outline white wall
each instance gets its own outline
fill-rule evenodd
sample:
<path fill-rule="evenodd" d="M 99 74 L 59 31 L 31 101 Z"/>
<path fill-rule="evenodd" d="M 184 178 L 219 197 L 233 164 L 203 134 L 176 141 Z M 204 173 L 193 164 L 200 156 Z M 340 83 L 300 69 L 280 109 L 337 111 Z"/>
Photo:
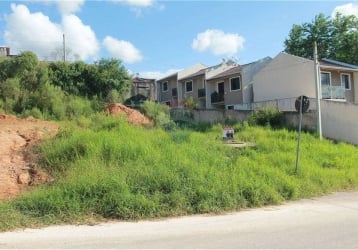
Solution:
<path fill-rule="evenodd" d="M 353 75 L 354 82 L 351 84 L 353 84 L 354 94 L 354 103 L 358 104 L 358 72 L 354 72 Z"/>
<path fill-rule="evenodd" d="M 322 100 L 321 103 L 322 130 L 323 136 L 329 138 L 341 141 L 343 141 L 358 145 L 358 105 L 342 102 L 337 102 Z"/>
<path fill-rule="evenodd" d="M 254 102 L 259 102 L 278 99 L 293 98 L 301 95 L 305 95 L 309 97 L 315 97 L 314 65 L 313 61 L 284 53 L 279 53 L 273 60 L 254 77 L 253 84 Z"/>
<path fill-rule="evenodd" d="M 254 76 L 272 60 L 270 57 L 266 57 L 249 64 L 242 65 L 242 78 L 243 98 L 243 103 L 246 104 L 251 104 L 253 101 L 253 87 L 252 85 Z"/>

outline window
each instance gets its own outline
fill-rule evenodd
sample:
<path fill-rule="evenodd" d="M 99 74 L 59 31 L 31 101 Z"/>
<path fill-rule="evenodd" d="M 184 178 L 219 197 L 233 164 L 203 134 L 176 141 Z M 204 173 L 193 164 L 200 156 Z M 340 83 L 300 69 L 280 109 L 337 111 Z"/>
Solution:
<path fill-rule="evenodd" d="M 230 81 L 230 91 L 240 90 L 241 88 L 241 84 L 240 77 L 234 77 L 236 78 L 231 78 Z"/>
<path fill-rule="evenodd" d="M 330 73 L 326 72 L 321 72 L 321 85 L 324 86 L 330 86 L 331 84 L 331 78 Z"/>
<path fill-rule="evenodd" d="M 350 76 L 351 75 L 347 74 L 342 73 L 341 76 L 341 86 L 345 88 L 346 90 L 350 90 L 351 88 L 350 80 Z"/>
<path fill-rule="evenodd" d="M 162 92 L 164 92 L 168 91 L 168 82 L 166 81 L 167 82 L 162 82 Z"/>
<path fill-rule="evenodd" d="M 186 83 L 185 81 L 185 86 L 186 92 L 192 92 L 193 90 L 193 82 L 191 81 L 187 81 Z"/>

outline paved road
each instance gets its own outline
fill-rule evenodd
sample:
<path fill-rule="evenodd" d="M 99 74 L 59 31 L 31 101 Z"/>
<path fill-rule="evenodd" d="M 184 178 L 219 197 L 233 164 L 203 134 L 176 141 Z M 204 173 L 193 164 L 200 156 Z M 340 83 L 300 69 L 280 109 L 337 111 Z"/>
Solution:
<path fill-rule="evenodd" d="M 193 216 L 153 221 L 107 223 L 94 226 L 59 226 L 42 229 L 29 229 L 22 231 L 0 233 L 0 248 L 39 248 L 54 249 L 66 248 L 77 249 L 134 248 L 138 249 L 143 248 L 192 248 L 217 248 L 268 248 L 272 249 L 283 248 L 311 248 L 358 249 L 358 190 L 357 192 L 339 193 L 319 198 L 307 199 L 282 205 L 250 210 L 219 216 Z"/>

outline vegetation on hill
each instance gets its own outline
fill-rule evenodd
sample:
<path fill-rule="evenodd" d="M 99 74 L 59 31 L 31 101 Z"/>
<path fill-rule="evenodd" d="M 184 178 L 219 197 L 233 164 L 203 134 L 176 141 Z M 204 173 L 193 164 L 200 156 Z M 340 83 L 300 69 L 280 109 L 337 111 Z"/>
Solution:
<path fill-rule="evenodd" d="M 125 69 L 118 60 L 112 59 L 111 60 L 103 59 L 91 65 L 80 62 L 40 62 L 34 53 L 26 51 L 15 57 L 0 58 L 0 112 L 2 112 L 26 116 L 30 115 L 36 118 L 55 119 L 59 120 L 68 119 L 72 119 L 79 116 L 87 116 L 102 109 L 107 103 L 112 102 L 123 101 L 128 92 L 130 87 L 130 77 Z"/>
<path fill-rule="evenodd" d="M 358 173 L 357 169 L 358 151 L 356 147 L 343 143 L 336 144 L 327 140 L 320 141 L 314 135 L 307 133 L 302 134 L 300 166 L 296 174 L 295 167 L 296 133 L 285 129 L 273 130 L 268 126 L 262 127 L 251 127 L 247 123 L 234 124 L 236 140 L 255 142 L 257 147 L 234 148 L 224 145 L 221 141 L 222 125 L 207 126 L 205 132 L 189 129 L 164 130 L 160 128 L 141 127 L 127 123 L 123 117 L 109 117 L 98 114 L 81 121 L 81 129 L 71 123 L 53 139 L 45 142 L 38 146 L 37 151 L 40 156 L 40 165 L 48 170 L 55 178 L 54 182 L 36 189 L 12 201 L 0 203 L 0 230 L 7 230 L 11 228 L 59 223 L 92 222 L 103 219 L 138 219 L 201 213 L 218 213 L 271 204 L 278 204 L 284 201 L 319 195 L 334 191 L 358 188 Z"/>

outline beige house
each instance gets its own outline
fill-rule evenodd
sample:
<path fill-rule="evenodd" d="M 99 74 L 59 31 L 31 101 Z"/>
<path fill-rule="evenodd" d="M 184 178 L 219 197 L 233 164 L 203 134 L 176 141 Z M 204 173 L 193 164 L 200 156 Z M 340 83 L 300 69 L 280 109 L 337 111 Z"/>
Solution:
<path fill-rule="evenodd" d="M 250 110 L 253 99 L 253 88 L 252 90 L 253 77 L 272 60 L 270 57 L 266 57 L 251 63 L 242 65 L 236 65 L 218 74 L 213 75 L 207 79 L 206 83 L 207 97 L 206 108 L 218 108 L 242 110 Z"/>
<path fill-rule="evenodd" d="M 207 80 L 212 77 L 222 73 L 237 66 L 235 62 L 228 60 L 221 63 L 217 65 L 205 68 L 185 77 L 184 77 L 179 80 L 179 84 L 182 90 L 181 100 L 185 103 L 185 101 L 191 98 L 196 103 L 196 107 L 200 109 L 204 109 L 208 107 L 208 103 L 210 100 L 210 95 L 208 95 L 207 86 Z"/>
<path fill-rule="evenodd" d="M 267 102 L 289 100 L 294 101 L 298 96 L 303 95 L 313 98 L 316 96 L 315 69 L 313 60 L 307 59 L 281 52 L 265 67 L 253 77 L 253 99 L 254 103 L 263 103 Z M 354 103 L 358 103 L 358 66 L 348 64 L 332 60 L 322 59 L 319 63 L 319 70 L 318 74 L 319 78 L 322 99 L 337 100 Z"/>
<path fill-rule="evenodd" d="M 195 64 L 195 65 L 158 80 L 157 81 L 157 88 L 158 102 L 166 104 L 171 107 L 181 107 L 183 104 L 183 91 L 187 91 L 183 89 L 183 85 L 178 83 L 180 80 L 201 70 L 207 68 L 207 66 L 200 64 Z"/>
<path fill-rule="evenodd" d="M 206 107 L 206 93 L 205 89 L 206 83 L 206 74 L 207 68 L 200 70 L 199 71 L 181 79 L 180 78 L 179 85 L 180 83 L 182 90 L 183 88 L 182 95 L 182 99 L 185 105 L 186 100 L 188 100 L 192 98 L 196 104 L 196 108 L 202 109 Z"/>

